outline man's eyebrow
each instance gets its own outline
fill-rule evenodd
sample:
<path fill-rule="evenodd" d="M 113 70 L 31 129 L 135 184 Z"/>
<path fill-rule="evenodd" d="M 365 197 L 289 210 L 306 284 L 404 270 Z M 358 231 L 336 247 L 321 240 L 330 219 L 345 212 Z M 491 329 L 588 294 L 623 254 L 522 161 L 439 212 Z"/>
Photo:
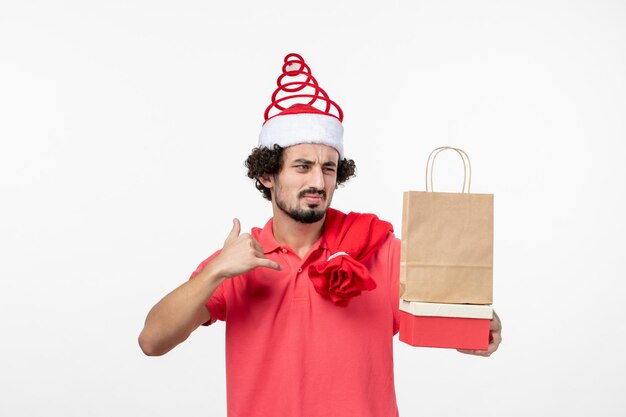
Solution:
<path fill-rule="evenodd" d="M 297 159 L 292 162 L 295 163 L 300 163 L 307 164 L 311 165 L 314 164 L 314 161 L 304 159 L 300 158 L 302 159 Z"/>
<path fill-rule="evenodd" d="M 313 161 L 302 158 L 301 158 L 293 161 L 292 163 L 306 164 L 311 165 L 315 164 L 315 162 Z M 332 161 L 327 161 L 329 162 L 325 162 L 321 165 L 325 166 L 329 166 L 336 167 L 337 165 L 336 163 Z"/>

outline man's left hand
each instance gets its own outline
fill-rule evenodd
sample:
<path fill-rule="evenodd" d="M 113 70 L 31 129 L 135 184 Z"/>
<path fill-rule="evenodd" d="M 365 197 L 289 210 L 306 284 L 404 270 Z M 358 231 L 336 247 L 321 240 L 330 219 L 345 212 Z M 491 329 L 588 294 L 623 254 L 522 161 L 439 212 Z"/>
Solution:
<path fill-rule="evenodd" d="M 457 351 L 467 354 L 488 357 L 497 350 L 502 340 L 501 332 L 502 328 L 501 322 L 498 316 L 494 310 L 492 319 L 490 322 L 490 341 L 487 350 L 473 350 L 457 349 Z"/>

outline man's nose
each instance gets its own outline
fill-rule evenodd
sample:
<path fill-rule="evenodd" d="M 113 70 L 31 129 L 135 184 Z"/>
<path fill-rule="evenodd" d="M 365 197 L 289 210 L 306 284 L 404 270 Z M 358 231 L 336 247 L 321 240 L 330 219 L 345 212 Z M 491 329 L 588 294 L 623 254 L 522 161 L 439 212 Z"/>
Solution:
<path fill-rule="evenodd" d="M 310 171 L 311 175 L 309 179 L 310 187 L 315 188 L 319 190 L 324 190 L 324 175 L 323 171 L 321 167 L 316 166 Z"/>

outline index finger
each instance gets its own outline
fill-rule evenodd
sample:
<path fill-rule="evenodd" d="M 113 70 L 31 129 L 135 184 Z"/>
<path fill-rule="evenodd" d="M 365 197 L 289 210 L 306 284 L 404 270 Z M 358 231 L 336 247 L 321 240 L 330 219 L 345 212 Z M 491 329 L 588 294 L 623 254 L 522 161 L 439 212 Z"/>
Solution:
<path fill-rule="evenodd" d="M 261 253 L 264 253 L 263 249 L 260 243 L 256 239 L 252 238 L 251 241 L 255 249 Z"/>

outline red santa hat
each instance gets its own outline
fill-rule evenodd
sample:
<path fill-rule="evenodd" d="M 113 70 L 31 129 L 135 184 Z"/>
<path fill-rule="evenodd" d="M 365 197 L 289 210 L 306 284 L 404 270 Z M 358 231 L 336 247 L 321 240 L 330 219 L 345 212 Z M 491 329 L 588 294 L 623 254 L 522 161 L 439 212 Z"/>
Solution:
<path fill-rule="evenodd" d="M 272 149 L 275 144 L 284 147 L 305 143 L 325 144 L 338 150 L 340 160 L 344 157 L 343 140 L 343 113 L 341 109 L 318 84 L 317 80 L 312 75 L 310 69 L 301 56 L 291 52 L 285 57 L 281 75 L 277 79 L 277 88 L 272 95 L 270 104 L 266 109 L 264 114 L 265 120 L 259 136 L 259 147 L 266 147 Z"/>

